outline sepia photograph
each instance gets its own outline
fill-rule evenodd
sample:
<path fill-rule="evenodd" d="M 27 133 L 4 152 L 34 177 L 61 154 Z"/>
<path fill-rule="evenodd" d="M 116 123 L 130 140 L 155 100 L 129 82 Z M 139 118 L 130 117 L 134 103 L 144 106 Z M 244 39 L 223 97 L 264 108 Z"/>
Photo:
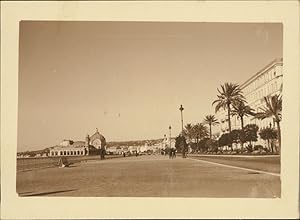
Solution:
<path fill-rule="evenodd" d="M 299 2 L 293 1 L 59 1 L 39 1 L 9 2 L 1 2 L 1 211 L 1 219 L 196 219 L 299 218 L 300 101 L 299 24 Z"/>
<path fill-rule="evenodd" d="M 184 22 L 54 21 L 21 21 L 19 36 L 19 71 L 18 134 L 16 190 L 19 196 L 122 197 L 203 197 L 226 198 L 281 198 L 280 166 L 282 97 L 284 71 L 283 48 L 283 25 L 279 23 L 240 23 Z"/>

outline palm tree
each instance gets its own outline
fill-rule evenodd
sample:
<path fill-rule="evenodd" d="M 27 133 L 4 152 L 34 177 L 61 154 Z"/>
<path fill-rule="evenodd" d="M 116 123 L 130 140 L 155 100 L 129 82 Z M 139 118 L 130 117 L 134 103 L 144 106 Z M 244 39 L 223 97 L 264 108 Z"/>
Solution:
<path fill-rule="evenodd" d="M 221 85 L 221 92 L 218 88 L 217 91 L 220 93 L 216 96 L 219 98 L 212 103 L 213 105 L 216 104 L 217 104 L 215 108 L 215 112 L 219 111 L 222 107 L 225 110 L 227 110 L 228 120 L 229 132 L 231 132 L 231 123 L 230 119 L 231 111 L 231 106 L 236 103 L 239 102 L 245 102 L 245 99 L 243 95 L 242 96 L 242 91 L 239 86 L 238 84 L 230 83 L 226 83 L 223 85 Z"/>
<path fill-rule="evenodd" d="M 183 133 L 184 133 L 184 136 L 186 136 L 190 142 L 192 140 L 194 135 L 193 134 L 193 125 L 190 123 L 189 123 L 185 125 Z"/>
<path fill-rule="evenodd" d="M 253 117 L 254 113 L 254 109 L 253 109 L 249 106 L 244 103 L 246 102 L 240 101 L 233 104 L 232 114 L 233 116 L 235 115 L 239 117 L 241 121 L 241 128 L 243 131 L 244 127 L 244 124 L 243 117 L 246 116 L 252 115 Z"/>
<path fill-rule="evenodd" d="M 210 129 L 210 134 L 209 132 L 210 136 L 210 139 L 212 139 L 212 126 L 218 124 L 219 124 L 219 123 L 215 117 L 214 115 L 207 115 L 204 119 L 204 123 L 208 124 Z"/>
<path fill-rule="evenodd" d="M 197 124 L 193 126 L 193 128 L 194 132 L 193 130 L 194 135 L 200 139 L 202 139 L 208 136 L 209 132 L 208 134 L 208 130 L 207 128 L 204 124 L 200 123 L 197 123 Z"/>
<path fill-rule="evenodd" d="M 193 126 L 193 133 L 196 140 L 197 148 L 199 151 L 198 146 L 199 140 L 201 140 L 208 136 L 208 131 L 207 127 L 203 124 L 202 123 L 198 123 Z"/>
<path fill-rule="evenodd" d="M 261 120 L 265 119 L 266 118 L 273 117 L 276 123 L 277 127 L 277 131 L 279 146 L 279 151 L 281 148 L 281 134 L 280 123 L 282 116 L 281 117 L 282 107 L 282 97 L 279 95 L 273 95 L 275 96 L 264 97 L 264 98 L 266 105 L 265 107 L 261 108 L 261 111 L 256 113 L 255 116 L 257 118 Z"/>

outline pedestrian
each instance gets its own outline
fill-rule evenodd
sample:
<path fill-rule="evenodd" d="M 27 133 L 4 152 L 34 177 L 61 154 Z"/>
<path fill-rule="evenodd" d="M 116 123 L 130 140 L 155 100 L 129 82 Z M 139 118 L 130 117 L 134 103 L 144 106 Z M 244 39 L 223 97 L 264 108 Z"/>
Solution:
<path fill-rule="evenodd" d="M 175 149 L 173 147 L 172 152 L 172 159 L 176 158 L 175 157 Z"/>

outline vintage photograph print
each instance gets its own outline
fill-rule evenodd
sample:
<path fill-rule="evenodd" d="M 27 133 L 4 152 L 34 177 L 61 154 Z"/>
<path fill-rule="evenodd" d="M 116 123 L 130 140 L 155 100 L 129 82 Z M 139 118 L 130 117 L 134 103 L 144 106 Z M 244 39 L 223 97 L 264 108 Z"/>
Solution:
<path fill-rule="evenodd" d="M 20 21 L 19 26 L 18 128 L 16 191 L 20 197 L 38 196 L 55 197 L 159 197 L 238 198 L 281 198 L 280 166 L 283 75 L 283 25 L 279 23 L 152 22 L 116 21 Z"/>

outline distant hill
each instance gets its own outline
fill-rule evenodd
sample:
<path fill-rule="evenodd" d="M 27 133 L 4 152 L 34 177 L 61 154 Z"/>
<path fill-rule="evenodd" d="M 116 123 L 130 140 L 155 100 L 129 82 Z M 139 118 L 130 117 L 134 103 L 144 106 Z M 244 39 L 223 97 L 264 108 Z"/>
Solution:
<path fill-rule="evenodd" d="M 48 148 L 47 148 L 40 150 L 30 151 L 18 152 L 17 154 L 18 156 L 23 155 L 28 155 L 32 157 L 33 156 L 38 155 L 36 154 L 41 154 L 41 155 L 45 153 L 47 153 L 47 155 L 50 151 L 50 149 Z"/>

